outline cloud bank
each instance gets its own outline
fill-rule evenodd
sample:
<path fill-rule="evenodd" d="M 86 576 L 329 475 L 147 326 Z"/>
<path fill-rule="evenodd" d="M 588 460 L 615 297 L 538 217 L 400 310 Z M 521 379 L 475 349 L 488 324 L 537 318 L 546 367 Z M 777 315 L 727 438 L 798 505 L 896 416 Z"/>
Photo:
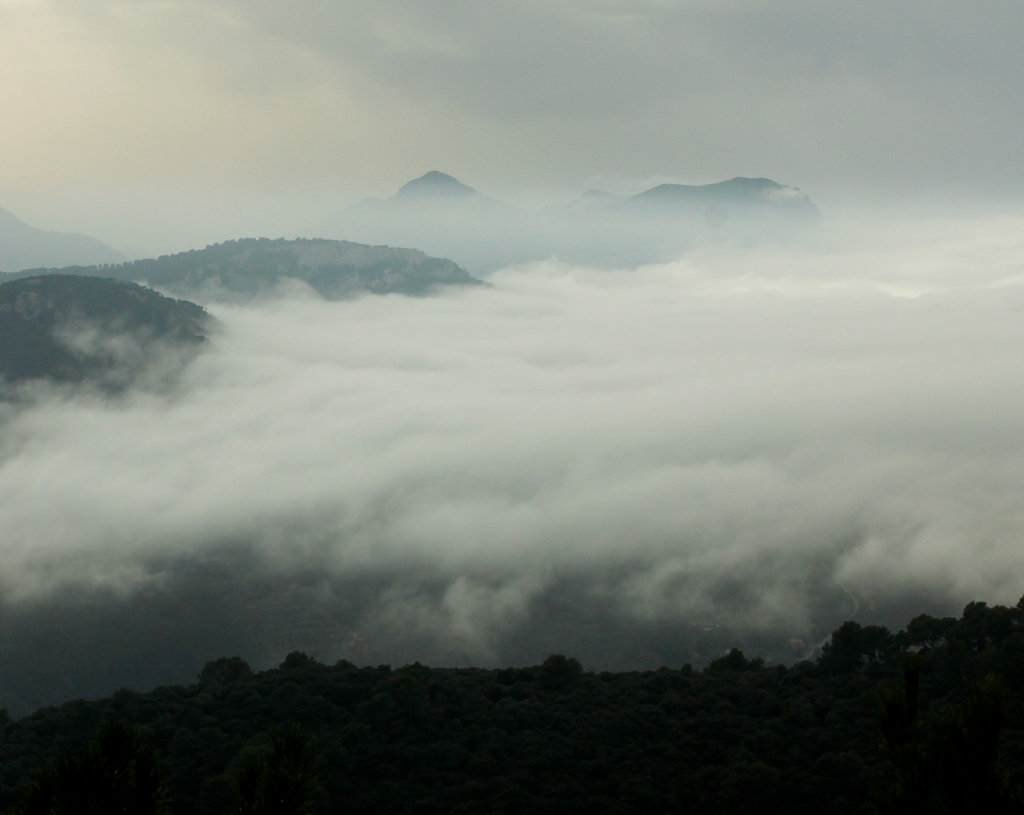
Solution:
<path fill-rule="evenodd" d="M 1014 603 L 1022 592 L 1024 388 L 1019 351 L 1024 336 L 1021 222 L 1011 219 L 852 232 L 811 249 L 709 250 L 678 262 L 616 273 L 550 262 L 506 269 L 490 279 L 494 287 L 422 299 L 380 297 L 328 304 L 310 295 L 258 306 L 214 308 L 223 329 L 170 396 L 142 392 L 113 402 L 64 392 L 5 414 L 0 445 L 0 589 L 5 657 L 27 672 L 47 638 L 81 659 L 81 642 L 123 650 L 88 686 L 188 679 L 205 659 L 236 652 L 262 665 L 300 647 L 330 660 L 497 664 L 539 660 L 554 650 L 575 653 L 591 668 L 653 666 L 714 657 L 724 641 L 795 660 L 849 616 L 901 625 L 907 612 L 949 613 L 970 599 Z M 7 694 L 25 705 L 29 691 L 8 675 Z"/>

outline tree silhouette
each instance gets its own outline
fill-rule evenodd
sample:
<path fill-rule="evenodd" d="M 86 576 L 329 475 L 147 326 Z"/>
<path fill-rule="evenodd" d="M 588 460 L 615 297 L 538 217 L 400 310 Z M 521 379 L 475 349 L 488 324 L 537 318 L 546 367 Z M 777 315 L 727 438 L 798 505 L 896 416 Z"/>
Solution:
<path fill-rule="evenodd" d="M 237 793 L 236 815 L 306 815 L 313 812 L 314 797 L 319 787 L 311 737 L 304 729 L 292 723 L 286 727 L 273 729 L 267 735 L 270 745 L 244 752 L 234 773 Z"/>
<path fill-rule="evenodd" d="M 66 752 L 41 771 L 29 786 L 23 808 L 25 815 L 150 815 L 161 811 L 168 800 L 156 752 L 145 735 L 134 725 L 114 720 L 104 724 L 95 740 L 87 745 Z"/>
<path fill-rule="evenodd" d="M 942 708 L 923 720 L 917 713 L 920 663 L 916 655 L 906 654 L 903 660 L 901 677 L 892 686 L 880 690 L 883 748 L 893 764 L 892 779 L 883 791 L 879 809 L 885 813 L 959 813 L 972 811 L 1010 815 L 1024 813 L 1024 800 L 1020 789 L 999 762 L 999 743 L 1007 697 L 1006 689 L 999 677 L 971 678 L 964 683 L 964 702 Z"/>
<path fill-rule="evenodd" d="M 582 676 L 583 670 L 579 660 L 559 654 L 555 654 L 548 657 L 541 665 L 540 676 L 541 685 L 546 689 L 553 690 L 565 690 L 577 684 Z"/>

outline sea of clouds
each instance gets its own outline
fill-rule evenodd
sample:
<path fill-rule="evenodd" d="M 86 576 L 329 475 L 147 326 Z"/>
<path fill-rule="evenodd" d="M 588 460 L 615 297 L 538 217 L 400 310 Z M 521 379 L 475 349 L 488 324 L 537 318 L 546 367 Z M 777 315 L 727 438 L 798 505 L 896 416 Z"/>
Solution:
<path fill-rule="evenodd" d="M 150 681 L 187 681 L 206 659 L 238 653 L 261 667 L 300 647 L 329 660 L 492 664 L 528 663 L 557 650 L 578 655 L 589 668 L 652 667 L 714 657 L 724 641 L 767 648 L 776 659 L 799 659 L 847 617 L 902 626 L 910 613 L 955 613 L 968 600 L 1014 603 L 1024 591 L 1024 236 L 1024 220 L 992 219 L 846 227 L 799 246 L 710 247 L 671 263 L 610 272 L 550 261 L 503 269 L 484 288 L 448 291 L 425 299 L 384 296 L 331 304 L 308 294 L 253 305 L 211 307 L 221 327 L 171 392 L 140 391 L 115 399 L 57 390 L 6 411 L 0 438 L 1 655 L 22 672 L 0 684 L 15 707 L 36 701 L 23 679 L 44 641 L 61 643 L 68 665 L 105 653 L 104 669 L 83 667 L 85 692 Z"/>

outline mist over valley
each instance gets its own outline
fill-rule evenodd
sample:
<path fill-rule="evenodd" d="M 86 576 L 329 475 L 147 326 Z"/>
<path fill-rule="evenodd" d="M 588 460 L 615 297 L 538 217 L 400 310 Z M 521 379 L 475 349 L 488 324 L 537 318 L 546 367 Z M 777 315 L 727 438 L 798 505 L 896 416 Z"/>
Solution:
<path fill-rule="evenodd" d="M 672 262 L 600 269 L 553 259 L 507 267 L 487 276 L 489 285 L 434 286 L 426 297 L 371 293 L 334 301 L 279 269 L 281 253 L 306 244 L 276 241 L 231 242 L 187 255 L 111 268 L 121 275 L 164 269 L 169 291 L 199 268 L 246 276 L 237 252 L 269 252 L 281 277 L 258 297 L 225 296 L 223 273 L 203 303 L 217 326 L 172 380 L 111 393 L 56 378 L 19 385 L 20 399 L 4 407 L 0 459 L 3 631 L 2 702 L 13 711 L 128 686 L 187 681 L 208 658 L 231 653 L 264 667 L 299 649 L 330 662 L 497 666 L 537 663 L 550 653 L 570 653 L 592 670 L 705 664 L 733 645 L 784 663 L 806 658 L 844 618 L 894 625 L 921 611 L 952 614 L 971 598 L 1013 603 L 1019 594 L 1020 440 L 1020 220 L 1008 217 L 973 221 L 821 225 L 815 243 L 701 244 Z"/>
<path fill-rule="evenodd" d="M 814 656 L 842 622 L 898 627 L 920 614 L 957 615 L 969 601 L 1014 605 L 1023 590 L 1024 205 L 1022 9 L 1018 3 L 926 4 L 648 0 L 548 3 L 384 0 L 323 3 L 0 2 L 0 42 L 9 68 L 0 79 L 0 469 L 0 707 L 15 716 L 78 697 L 192 681 L 209 660 L 237 656 L 259 672 L 298 650 L 325 663 L 517 667 L 564 655 L 595 671 L 708 665 L 739 647 L 751 661 L 794 664 Z M 640 796 L 630 800 L 651 812 L 673 808 Z"/>

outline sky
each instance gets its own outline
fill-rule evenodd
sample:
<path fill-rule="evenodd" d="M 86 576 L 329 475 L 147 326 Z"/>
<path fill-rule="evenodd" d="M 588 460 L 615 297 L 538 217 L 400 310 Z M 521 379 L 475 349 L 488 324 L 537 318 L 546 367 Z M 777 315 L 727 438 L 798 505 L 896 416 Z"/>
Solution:
<path fill-rule="evenodd" d="M 768 177 L 802 189 L 828 213 L 847 206 L 1018 204 L 1024 168 L 1018 141 L 1024 125 L 1024 55 L 1018 43 L 1024 9 L 1016 0 L 848 3 L 801 0 L 551 0 L 327 2 L 323 0 L 224 0 L 215 4 L 178 0 L 0 0 L 0 50 L 8 67 L 0 78 L 0 99 L 7 123 L 0 134 L 0 205 L 41 228 L 86 232 L 118 247 L 164 252 L 249 234 L 300 234 L 324 223 L 323 215 L 367 196 L 385 196 L 430 168 L 443 170 L 486 192 L 522 204 L 569 199 L 594 185 L 633 194 L 661 180 L 707 183 L 739 175 Z"/>

